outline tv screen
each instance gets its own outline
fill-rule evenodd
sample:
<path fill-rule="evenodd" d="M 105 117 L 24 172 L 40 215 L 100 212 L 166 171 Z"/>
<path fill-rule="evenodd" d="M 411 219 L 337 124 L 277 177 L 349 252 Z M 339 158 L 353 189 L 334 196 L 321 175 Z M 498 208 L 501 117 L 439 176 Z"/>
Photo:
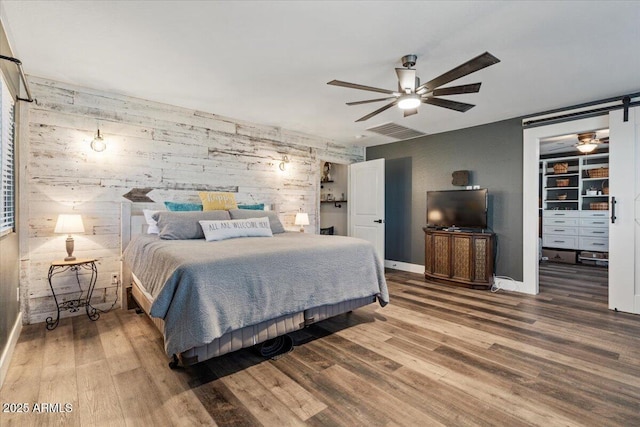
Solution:
<path fill-rule="evenodd" d="M 441 227 L 453 227 L 482 229 L 487 228 L 487 189 L 480 189 L 476 190 L 427 191 L 427 224 L 430 226 Z"/>

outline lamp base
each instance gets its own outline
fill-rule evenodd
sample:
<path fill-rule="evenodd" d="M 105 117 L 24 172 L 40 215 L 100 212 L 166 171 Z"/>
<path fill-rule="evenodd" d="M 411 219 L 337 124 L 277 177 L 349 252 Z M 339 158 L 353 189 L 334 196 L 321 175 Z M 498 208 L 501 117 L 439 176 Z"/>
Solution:
<path fill-rule="evenodd" d="M 299 231 L 301 232 L 305 232 L 304 227 L 301 227 Z"/>
<path fill-rule="evenodd" d="M 70 234 L 66 240 L 66 250 L 68 255 L 69 256 L 65 257 L 65 261 L 72 261 L 76 259 L 76 258 L 77 257 L 73 256 L 74 246 L 74 240 L 73 238 Z"/>

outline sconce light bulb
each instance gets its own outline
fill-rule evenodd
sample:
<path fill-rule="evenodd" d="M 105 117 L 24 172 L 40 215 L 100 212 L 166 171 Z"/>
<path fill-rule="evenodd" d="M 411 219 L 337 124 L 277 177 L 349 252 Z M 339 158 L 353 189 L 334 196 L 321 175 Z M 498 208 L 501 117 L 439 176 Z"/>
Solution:
<path fill-rule="evenodd" d="M 105 150 L 106 148 L 106 143 L 100 133 L 100 132 L 99 128 L 96 137 L 92 140 L 91 144 L 91 148 L 95 151 L 97 152 L 101 152 Z"/>

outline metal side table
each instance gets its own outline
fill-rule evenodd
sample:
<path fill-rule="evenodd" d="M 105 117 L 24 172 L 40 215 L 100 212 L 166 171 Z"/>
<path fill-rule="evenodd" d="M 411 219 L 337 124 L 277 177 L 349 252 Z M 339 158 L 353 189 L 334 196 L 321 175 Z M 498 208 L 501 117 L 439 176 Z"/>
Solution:
<path fill-rule="evenodd" d="M 96 259 L 76 259 L 71 261 L 61 260 L 52 262 L 48 272 L 48 282 L 52 292 L 57 308 L 57 316 L 55 320 L 51 317 L 46 318 L 46 326 L 47 330 L 52 330 L 56 328 L 59 322 L 61 310 L 68 310 L 72 312 L 78 311 L 81 307 L 85 307 L 87 315 L 93 322 L 101 316 L 96 308 L 92 307 L 90 303 L 97 279 L 97 268 L 95 263 Z M 77 298 L 59 302 L 54 289 L 52 281 L 53 277 L 68 271 L 74 272 L 78 288 L 79 294 Z M 86 291 L 86 296 L 80 284 L 80 272 L 84 270 L 90 271 L 91 274 L 88 287 Z"/>

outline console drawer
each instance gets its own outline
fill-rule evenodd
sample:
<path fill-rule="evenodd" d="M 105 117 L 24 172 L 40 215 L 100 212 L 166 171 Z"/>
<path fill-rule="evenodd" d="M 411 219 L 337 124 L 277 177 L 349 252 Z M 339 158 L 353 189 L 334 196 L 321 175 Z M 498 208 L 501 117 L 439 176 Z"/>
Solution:
<path fill-rule="evenodd" d="M 578 247 L 578 236 L 569 236 L 558 234 L 543 234 L 543 247 L 557 248 L 561 248 L 574 249 Z"/>
<path fill-rule="evenodd" d="M 608 228 L 585 227 L 580 227 L 580 236 L 595 237 L 608 238 Z"/>
<path fill-rule="evenodd" d="M 580 250 L 587 250 L 607 252 L 608 250 L 608 238 L 584 237 L 580 237 Z"/>
<path fill-rule="evenodd" d="M 581 218 L 580 221 L 580 225 L 583 227 L 595 227 L 608 228 L 609 221 L 608 218 Z"/>
<path fill-rule="evenodd" d="M 570 227 L 572 226 L 567 227 L 560 225 L 543 225 L 543 233 L 546 234 L 570 235 L 578 235 L 579 227 Z"/>
<path fill-rule="evenodd" d="M 574 210 L 544 210 L 543 213 L 543 217 L 546 218 L 576 218 L 580 217 L 580 211 Z"/>
<path fill-rule="evenodd" d="M 544 217 L 543 220 L 543 226 L 561 226 L 565 227 L 570 226 L 579 226 L 580 218 L 562 217 Z"/>

